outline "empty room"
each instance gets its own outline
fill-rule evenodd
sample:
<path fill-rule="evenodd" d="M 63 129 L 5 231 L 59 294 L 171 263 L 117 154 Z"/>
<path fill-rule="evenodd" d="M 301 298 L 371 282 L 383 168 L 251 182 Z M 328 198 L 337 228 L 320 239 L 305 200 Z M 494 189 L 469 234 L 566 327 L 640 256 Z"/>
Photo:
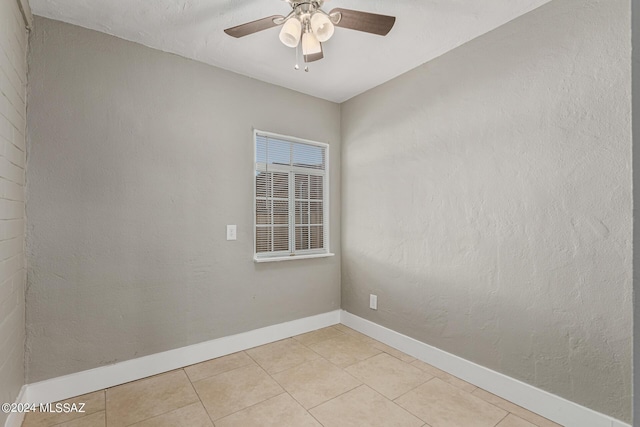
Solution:
<path fill-rule="evenodd" d="M 640 388 L 640 364 L 634 369 L 634 264 L 640 268 L 640 251 L 634 251 L 634 200 L 640 200 L 640 173 L 635 178 L 633 136 L 640 135 L 639 90 L 640 53 L 633 50 L 637 9 L 630 0 L 244 0 L 0 0 L 0 426 L 49 427 L 322 427 L 628 427 L 634 424 L 634 380 Z"/>

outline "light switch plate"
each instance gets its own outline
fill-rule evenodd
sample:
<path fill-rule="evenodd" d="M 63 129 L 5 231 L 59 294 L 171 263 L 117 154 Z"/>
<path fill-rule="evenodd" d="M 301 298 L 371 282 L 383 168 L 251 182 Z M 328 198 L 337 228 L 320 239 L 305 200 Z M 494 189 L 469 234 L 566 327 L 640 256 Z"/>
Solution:
<path fill-rule="evenodd" d="M 374 310 L 377 310 L 377 295 L 371 294 L 370 295 L 370 308 Z"/>
<path fill-rule="evenodd" d="M 236 240 L 237 236 L 237 234 L 236 225 L 227 225 L 227 240 Z"/>

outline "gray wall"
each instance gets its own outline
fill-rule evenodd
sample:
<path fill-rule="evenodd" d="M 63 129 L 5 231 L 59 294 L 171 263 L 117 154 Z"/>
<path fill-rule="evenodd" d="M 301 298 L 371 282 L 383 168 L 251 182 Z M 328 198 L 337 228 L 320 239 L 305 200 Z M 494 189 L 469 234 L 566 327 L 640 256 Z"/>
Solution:
<path fill-rule="evenodd" d="M 343 104 L 342 113 L 342 306 L 350 312 L 593 409 L 627 421 L 631 419 L 631 292 L 632 272 L 630 0 L 556 0 L 441 57 Z M 368 310 L 369 293 L 378 294 L 379 311 Z"/>
<path fill-rule="evenodd" d="M 633 252 L 633 333 L 633 420 L 640 420 L 640 250 L 638 246 L 640 239 L 640 119 L 640 0 L 632 0 L 631 4 L 632 10 L 632 50 L 632 99 L 633 171 L 633 239 L 635 248 Z"/>
<path fill-rule="evenodd" d="M 31 36 L 28 127 L 29 131 L 28 215 L 27 381 L 34 382 L 340 308 L 340 145 L 340 106 L 73 25 L 38 18 Z M 336 257 L 262 264 L 252 262 L 253 240 L 253 127 L 331 144 L 331 239 Z M 226 224 L 238 224 L 238 241 L 226 242 Z"/>
<path fill-rule="evenodd" d="M 27 58 L 27 29 L 16 0 L 2 0 L 0 4 L 0 402 L 14 402 L 24 382 L 25 299 L 25 266 L 24 247 L 25 225 L 24 189 L 25 173 L 25 137 Z M 7 415 L 0 412 L 0 425 L 4 425 Z"/>

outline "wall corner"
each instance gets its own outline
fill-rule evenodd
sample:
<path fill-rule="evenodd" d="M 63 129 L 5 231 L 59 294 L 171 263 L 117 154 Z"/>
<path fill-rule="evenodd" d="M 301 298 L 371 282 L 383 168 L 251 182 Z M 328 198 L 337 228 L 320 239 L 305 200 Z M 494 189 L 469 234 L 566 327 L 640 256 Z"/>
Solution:
<path fill-rule="evenodd" d="M 29 0 L 16 0 L 18 4 L 20 10 L 26 27 L 29 31 L 33 25 L 33 17 L 29 3 Z"/>

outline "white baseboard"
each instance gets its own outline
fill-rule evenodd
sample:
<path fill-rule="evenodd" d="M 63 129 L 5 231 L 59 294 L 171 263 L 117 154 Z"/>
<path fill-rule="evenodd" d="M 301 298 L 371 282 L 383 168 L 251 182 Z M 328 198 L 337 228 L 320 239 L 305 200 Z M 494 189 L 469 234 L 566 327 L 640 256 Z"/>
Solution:
<path fill-rule="evenodd" d="M 66 399 L 154 375 L 265 344 L 340 323 L 340 309 L 330 312 L 283 323 L 209 341 L 105 366 L 26 385 L 23 389 L 22 402 L 37 403 L 48 403 Z M 21 425 L 6 423 L 5 427 L 12 427 Z"/>
<path fill-rule="evenodd" d="M 564 426 L 571 427 L 631 427 L 630 425 L 525 383 L 474 363 L 429 345 L 342 310 L 341 315 L 341 323 L 347 326 L 449 373 Z"/>
<path fill-rule="evenodd" d="M 10 413 L 8 417 L 5 422 L 5 427 L 21 427 L 26 413 L 21 413 L 15 412 L 17 413 Z M 27 385 L 21 387 L 21 389 L 14 403 L 26 403 L 26 393 Z"/>

